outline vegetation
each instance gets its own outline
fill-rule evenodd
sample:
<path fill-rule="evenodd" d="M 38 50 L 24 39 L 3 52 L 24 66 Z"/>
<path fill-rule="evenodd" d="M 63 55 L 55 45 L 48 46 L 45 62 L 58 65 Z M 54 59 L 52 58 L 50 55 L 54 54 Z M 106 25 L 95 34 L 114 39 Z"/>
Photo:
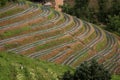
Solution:
<path fill-rule="evenodd" d="M 9 2 L 14 2 L 19 0 L 0 0 L 0 7 L 1 7 L 5 5 Z"/>
<path fill-rule="evenodd" d="M 22 55 L 18 55 L 10 52 L 5 53 L 7 52 L 0 52 L 0 80 L 54 80 L 58 79 L 58 76 L 62 75 L 64 72 L 68 70 L 73 71 L 73 69 L 69 67 L 60 65 L 57 65 L 53 63 L 51 63 L 44 61 L 32 59 L 26 57 Z"/>
<path fill-rule="evenodd" d="M 62 80 L 66 80 L 67 77 L 67 80 L 73 80 L 73 76 L 75 79 L 75 80 L 79 80 L 77 79 L 79 78 L 83 80 L 89 80 L 85 78 L 87 78 L 87 77 L 94 76 L 90 78 L 94 78 L 96 80 L 95 78 L 98 80 L 110 80 L 111 76 L 110 78 L 111 75 L 105 70 L 104 70 L 101 65 L 98 65 L 98 63 L 94 62 L 91 63 L 91 66 L 88 66 L 88 62 L 87 64 L 86 62 L 80 65 L 75 71 L 74 73 L 74 69 L 71 68 L 67 66 L 57 65 L 53 63 L 48 62 L 40 60 L 31 59 L 26 57 L 22 55 L 18 55 L 10 52 L 0 52 L 0 80 L 29 80 L 27 79 L 32 80 L 53 80 L 60 79 L 60 76 L 63 75 Z M 113 74 L 112 79 L 111 80 L 115 80 L 119 80 L 120 78 L 120 76 L 118 75 L 114 75 Z M 94 72 L 90 76 L 86 76 L 85 73 L 88 74 L 90 73 L 87 71 L 91 71 Z M 103 75 L 103 76 L 106 75 L 108 76 L 105 76 L 104 79 L 98 79 L 100 77 Z M 95 73 L 100 74 L 101 76 L 95 76 L 96 75 L 94 73 Z M 102 75 L 99 73 L 103 73 L 102 72 L 106 71 L 106 73 L 102 74 Z M 82 77 L 78 76 L 78 74 L 81 74 Z M 98 69 L 102 69 L 103 70 L 100 70 Z M 105 78 L 109 78 L 108 79 L 105 79 Z M 85 74 L 85 77 L 84 76 Z M 83 79 L 84 78 L 86 79 Z"/>
<path fill-rule="evenodd" d="M 15 14 L 20 12 L 21 11 L 25 10 L 21 8 L 16 8 L 11 10 L 10 10 L 6 12 L 0 14 L 0 18 L 1 18 Z"/>
<path fill-rule="evenodd" d="M 119 29 L 120 30 L 119 24 L 120 22 L 120 15 L 119 17 L 120 13 L 120 7 L 119 9 L 120 5 L 120 1 L 118 0 L 100 0 L 96 1 L 98 2 L 98 8 L 97 10 L 92 7 L 92 9 L 89 5 L 89 1 L 91 0 L 75 0 L 75 5 L 73 7 L 68 4 L 64 4 L 62 7 L 63 12 L 65 12 L 72 15 L 77 16 L 77 17 L 88 21 L 94 23 L 101 24 L 105 25 L 105 29 L 110 31 L 117 32 L 119 35 L 120 33 Z M 96 7 L 95 5 L 94 7 Z M 116 25 L 113 25 L 114 24 Z"/>
<path fill-rule="evenodd" d="M 88 62 L 85 62 L 80 65 L 75 71 L 74 74 L 70 74 L 72 73 L 69 71 L 64 73 L 64 74 L 61 80 L 110 80 L 111 79 L 111 75 L 108 71 L 104 69 L 102 65 L 100 65 L 95 61 L 94 60 L 90 62 L 92 63 L 88 64 Z"/>
<path fill-rule="evenodd" d="M 8 1 L 9 0 L 0 0 L 0 7 L 5 5 Z"/>
<path fill-rule="evenodd" d="M 27 26 L 16 30 L 7 31 L 2 34 L 0 34 L 0 39 L 3 39 L 16 34 L 19 34 L 24 31 L 30 30 L 30 27 Z"/>
<path fill-rule="evenodd" d="M 82 80 L 96 80 L 110 80 L 112 75 L 108 72 L 109 69 L 112 74 L 113 72 L 113 80 L 115 79 L 119 79 L 119 76 L 115 75 L 114 74 L 114 73 L 119 74 L 119 70 L 117 70 L 119 67 L 119 63 L 118 65 L 119 59 L 119 53 L 118 48 L 119 50 L 119 45 L 118 43 L 119 41 L 115 36 L 108 32 L 93 26 L 89 23 L 85 22 L 91 25 L 90 27 L 85 25 L 84 21 L 80 20 L 77 18 L 63 13 L 59 14 L 55 14 L 51 8 L 47 9 L 47 7 L 43 7 L 37 8 L 40 6 L 38 5 L 28 1 L 24 2 L 21 1 L 21 5 L 19 6 L 28 4 L 27 5 L 28 11 L 24 13 L 4 20 L 2 17 L 1 22 L 5 22 L 4 23 L 11 21 L 11 22 L 6 24 L 5 23 L 6 27 L 0 28 L 0 39 L 1 37 L 0 44 L 0 80 L 56 80 L 60 79 L 64 80 Z M 69 12 L 75 14 L 82 18 L 90 20 L 90 15 L 85 12 L 88 11 L 89 14 L 88 4 L 88 0 L 81 0 L 80 4 L 79 2 L 80 0 L 75 0 L 78 1 L 75 5 L 76 8 L 80 6 L 81 6 L 80 9 L 85 11 L 81 11 L 81 13 L 77 12 L 81 10 L 79 10 L 73 13 L 74 9 L 71 5 L 69 9 L 73 9 Z M 117 13 L 113 16 L 110 15 L 107 17 L 112 19 L 105 20 L 104 25 L 106 21 L 107 22 L 109 22 L 109 26 L 113 26 L 114 25 L 119 26 L 119 19 Z M 39 22 L 38 17 L 34 17 L 37 19 L 32 20 L 24 21 L 29 14 L 26 13 L 28 13 L 35 10 L 40 10 L 40 20 Z M 99 65 L 96 61 L 89 62 L 85 62 L 83 61 L 94 59 L 92 58 L 96 58 L 100 63 L 103 63 L 103 65 Z M 17 55 L 11 52 L 15 52 L 18 54 L 23 54 L 30 57 L 34 58 L 38 58 L 36 59 L 31 59 L 22 55 Z M 64 64 L 69 65 L 73 67 L 77 67 L 76 71 L 72 68 L 67 66 L 60 65 L 56 65 L 59 64 Z M 9 10 L 2 11 L 4 8 L 1 9 L 1 14 L 11 10 L 13 9 L 7 9 Z M 95 22 L 100 21 L 100 22 L 104 21 L 102 17 L 101 19 L 94 20 Z M 102 7 L 98 7 L 99 11 L 101 11 L 105 8 Z M 104 0 L 101 0 L 101 1 L 99 5 L 103 5 Z M 17 14 L 15 10 L 11 15 Z M 15 24 L 13 23 L 19 23 L 12 26 L 8 24 Z M 35 16 L 30 16 L 29 19 L 31 19 Z M 97 15 L 100 13 L 96 14 L 97 17 L 103 15 Z M 107 14 L 107 11 L 103 12 L 100 12 Z M 8 16 L 9 14 L 4 16 L 4 18 Z M 46 62 L 50 61 L 55 63 Z M 52 22 L 50 21 L 54 18 Z M 3 51 L 8 51 L 6 52 L 1 52 Z M 48 60 L 46 61 L 41 61 L 43 60 Z M 85 16 L 81 15 L 85 14 Z M 29 7 L 34 6 L 31 8 Z M 20 23 L 18 22 L 23 21 Z M 76 66 L 81 65 L 78 67 Z M 115 19 L 113 19 L 114 16 Z M 104 5 L 106 4 L 105 2 Z M 86 27 L 81 27 L 84 26 Z"/>
<path fill-rule="evenodd" d="M 115 15 L 113 16 L 109 16 L 108 19 L 108 23 L 106 29 L 110 31 L 115 31 L 119 33 L 120 36 L 120 15 L 116 15 L 118 16 Z"/>
<path fill-rule="evenodd" d="M 112 78 L 112 80 L 119 80 L 120 79 L 120 75 L 113 75 Z"/>

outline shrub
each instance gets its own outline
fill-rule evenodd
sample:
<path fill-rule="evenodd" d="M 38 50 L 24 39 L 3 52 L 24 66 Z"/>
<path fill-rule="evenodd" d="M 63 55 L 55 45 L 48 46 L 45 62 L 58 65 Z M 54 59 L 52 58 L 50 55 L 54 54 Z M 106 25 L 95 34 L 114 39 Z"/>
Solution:
<path fill-rule="evenodd" d="M 75 71 L 73 75 L 68 71 L 69 72 L 65 72 L 61 79 L 62 80 L 110 80 L 111 79 L 111 75 L 106 69 L 105 70 L 103 66 L 98 64 L 95 60 L 91 61 L 90 63 L 86 62 L 82 63 Z"/>

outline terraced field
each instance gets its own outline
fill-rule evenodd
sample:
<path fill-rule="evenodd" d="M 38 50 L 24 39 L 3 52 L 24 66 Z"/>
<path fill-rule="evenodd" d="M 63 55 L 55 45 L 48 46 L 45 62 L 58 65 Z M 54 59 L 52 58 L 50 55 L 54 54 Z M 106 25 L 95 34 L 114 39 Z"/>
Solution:
<path fill-rule="evenodd" d="M 103 64 L 105 68 L 110 70 L 111 72 L 118 73 L 120 72 L 120 44 L 119 39 L 118 39 L 112 34 L 106 31 L 91 23 L 81 20 L 77 18 L 64 13 L 58 12 L 48 7 L 26 2 L 27 3 L 19 3 L 9 5 L 9 7 L 5 7 L 1 9 L 0 10 L 0 51 L 4 51 L 13 52 L 17 54 L 22 54 L 32 58 L 35 58 L 44 60 L 52 62 L 59 64 L 68 65 L 73 67 L 77 67 L 80 64 L 85 61 L 89 61 L 93 59 L 96 59 L 99 63 Z"/>

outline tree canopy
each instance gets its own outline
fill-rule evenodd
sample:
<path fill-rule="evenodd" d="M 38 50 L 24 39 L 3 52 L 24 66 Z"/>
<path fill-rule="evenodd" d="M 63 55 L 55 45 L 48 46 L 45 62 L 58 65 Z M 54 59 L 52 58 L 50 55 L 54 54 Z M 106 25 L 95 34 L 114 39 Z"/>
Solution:
<path fill-rule="evenodd" d="M 75 74 L 70 73 L 70 71 L 65 72 L 61 79 L 62 80 L 111 80 L 111 74 L 107 71 L 109 70 L 104 69 L 103 65 L 98 64 L 95 60 L 92 60 L 90 63 L 86 62 L 83 63 L 77 68 L 76 69 L 74 73 Z"/>
<path fill-rule="evenodd" d="M 75 0 L 75 4 L 72 8 L 69 4 L 66 4 L 62 6 L 63 10 L 63 12 L 65 12 L 72 15 L 85 20 L 96 24 L 102 24 L 106 26 L 105 29 L 106 29 L 110 31 L 116 32 L 120 35 L 119 23 L 120 19 L 119 14 L 120 16 L 120 0 L 97 0 L 98 6 L 97 12 L 94 8 L 90 7 L 89 8 L 89 4 L 90 0 Z"/>

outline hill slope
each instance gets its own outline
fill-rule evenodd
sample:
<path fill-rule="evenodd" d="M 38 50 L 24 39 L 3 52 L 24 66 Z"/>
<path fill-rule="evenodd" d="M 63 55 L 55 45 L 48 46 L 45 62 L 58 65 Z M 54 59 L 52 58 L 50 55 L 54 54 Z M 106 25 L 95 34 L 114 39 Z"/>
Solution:
<path fill-rule="evenodd" d="M 89 61 L 95 58 L 98 62 L 103 64 L 105 68 L 110 70 L 110 72 L 115 73 L 119 73 L 120 71 L 120 41 L 112 34 L 106 31 L 102 30 L 102 29 L 95 25 L 71 16 L 67 14 L 59 12 L 56 11 L 48 7 L 44 6 L 40 6 L 39 4 L 35 4 L 30 2 L 20 2 L 19 4 L 17 3 L 11 4 L 0 9 L 0 51 L 14 52 L 14 53 L 18 54 L 22 54 L 32 58 L 35 58 L 45 60 L 59 64 L 68 65 L 74 67 L 76 67 L 84 61 Z"/>
<path fill-rule="evenodd" d="M 0 80 L 56 80 L 58 77 L 59 76 L 63 74 L 63 72 L 68 71 L 66 70 L 70 70 L 72 71 L 73 69 L 69 67 L 60 65 L 56 65 L 56 64 L 43 61 L 39 60 L 36 60 L 25 57 L 21 55 L 17 55 L 12 53 L 7 53 L 3 52 L 1 53 L 0 54 Z"/>

